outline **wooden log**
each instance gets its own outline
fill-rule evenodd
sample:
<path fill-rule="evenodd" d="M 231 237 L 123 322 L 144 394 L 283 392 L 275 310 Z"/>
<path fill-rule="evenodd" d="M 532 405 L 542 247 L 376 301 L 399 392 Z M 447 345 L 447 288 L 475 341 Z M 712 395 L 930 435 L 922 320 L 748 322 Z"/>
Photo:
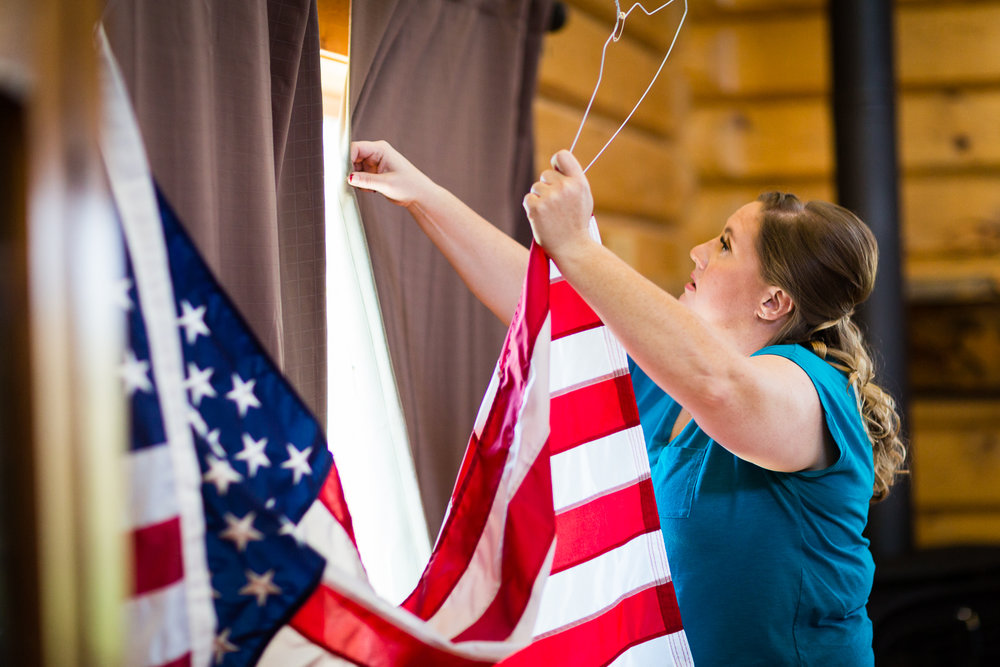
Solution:
<path fill-rule="evenodd" d="M 828 32 L 824 15 L 818 11 L 811 16 L 762 20 L 694 24 L 686 37 L 683 64 L 691 79 L 692 91 L 698 97 L 775 94 L 818 94 L 828 89 Z"/>
<path fill-rule="evenodd" d="M 680 293 L 691 269 L 686 236 L 682 231 L 675 226 L 645 219 L 603 212 L 599 210 L 596 214 L 604 245 L 650 280 L 669 292 L 676 295 Z"/>
<path fill-rule="evenodd" d="M 796 179 L 816 179 L 826 177 L 832 170 L 832 132 L 830 111 L 821 98 L 743 102 L 722 107 L 712 106 L 699 109 L 692 114 L 690 133 L 694 160 L 699 173 L 709 178 L 786 180 L 790 177 Z"/>
<path fill-rule="evenodd" d="M 910 385 L 915 393 L 961 392 L 966 395 L 989 394 L 1000 396 L 1000 301 L 976 304 L 955 302 L 911 304 L 908 313 L 908 337 L 910 365 Z M 1000 402 L 992 405 L 996 413 L 993 424 L 1000 425 Z"/>
<path fill-rule="evenodd" d="M 639 216 L 662 221 L 674 220 L 685 207 L 693 185 L 692 171 L 685 163 L 681 152 L 674 142 L 647 134 L 634 128 L 626 127 L 594 165 L 587 175 L 592 187 L 597 208 L 610 212 Z M 551 156 L 560 149 L 569 148 L 579 122 L 579 110 L 545 99 L 537 99 L 534 106 L 536 127 L 536 168 L 539 172 L 548 167 Z M 583 132 L 575 153 L 585 167 L 613 134 L 618 124 L 602 117 L 592 115 Z"/>
<path fill-rule="evenodd" d="M 690 6 L 692 14 L 698 18 L 706 18 L 724 16 L 731 16 L 735 14 L 772 13 L 811 10 L 824 10 L 830 0 L 707 0 L 702 2 L 692 2 Z M 929 0 L 895 0 L 896 5 L 914 2 L 925 2 Z"/>
<path fill-rule="evenodd" d="M 919 511 L 952 511 L 991 508 L 1000 510 L 1000 430 L 1000 400 L 914 400 L 911 406 L 913 469 L 913 503 Z"/>
<path fill-rule="evenodd" d="M 571 11 L 565 28 L 545 38 L 539 73 L 539 94 L 585 109 L 598 80 L 602 49 L 615 23 L 596 19 L 581 11 Z M 621 39 L 608 45 L 604 71 L 594 106 L 596 111 L 620 123 L 626 119 L 649 85 L 663 60 L 663 55 L 635 41 L 627 31 Z M 674 133 L 686 104 L 682 78 L 678 76 L 679 68 L 669 60 L 629 122 L 633 126 L 664 136 Z"/>
<path fill-rule="evenodd" d="M 724 17 L 739 14 L 770 13 L 770 14 L 794 11 L 812 10 L 814 11 L 824 9 L 827 0 L 709 0 L 702 2 L 694 2 L 690 4 L 693 15 L 698 18 Z"/>
<path fill-rule="evenodd" d="M 775 178 L 815 178 L 830 173 L 833 167 L 831 117 L 826 99 L 818 96 L 800 99 L 744 100 L 702 106 L 693 112 L 690 133 L 691 146 L 699 173 L 708 178 L 746 179 Z M 913 172 L 928 173 L 960 169 L 1000 169 L 1000 100 L 1000 88 L 957 92 L 913 92 L 902 95 L 900 103 L 899 143 L 903 170 Z"/>
<path fill-rule="evenodd" d="M 816 94 L 829 88 L 828 30 L 825 13 L 818 8 L 815 12 L 792 16 L 781 14 L 755 16 L 751 21 L 744 16 L 694 23 L 686 38 L 684 64 L 692 79 L 693 92 L 700 97 Z M 896 13 L 896 54 L 899 81 L 905 87 L 979 85 L 1000 83 L 1000 58 L 996 57 L 996 45 L 1000 40 L 1000 3 L 928 3 L 908 2 L 901 5 Z M 747 0 L 746 6 L 759 3 Z"/>
<path fill-rule="evenodd" d="M 987 545 L 1000 543 L 1000 510 L 988 509 L 983 511 L 918 513 L 915 519 L 915 546 L 922 548 L 938 547 L 954 545 Z"/>
<path fill-rule="evenodd" d="M 926 169 L 1000 167 L 1000 101 L 1000 87 L 982 90 L 968 90 L 950 89 L 938 91 L 909 93 L 902 96 L 899 123 L 901 160 L 907 169 Z"/>
<path fill-rule="evenodd" d="M 933 2 L 899 9 L 896 18 L 896 49 L 900 81 L 909 86 L 979 84 L 1000 82 L 1000 60 L 997 56 L 997 45 L 1000 41 L 1000 2 L 960 3 Z"/>
<path fill-rule="evenodd" d="M 905 265 L 907 280 L 907 295 L 910 300 L 917 303 L 933 303 L 950 302 L 961 303 L 990 301 L 1000 298 L 1000 255 L 995 253 L 984 257 L 919 258 L 906 258 Z"/>
<path fill-rule="evenodd" d="M 908 256 L 931 259 L 940 257 L 967 258 L 1000 254 L 1000 189 L 995 175 L 982 173 L 955 175 L 908 175 L 903 179 L 902 196 L 905 246 Z"/>

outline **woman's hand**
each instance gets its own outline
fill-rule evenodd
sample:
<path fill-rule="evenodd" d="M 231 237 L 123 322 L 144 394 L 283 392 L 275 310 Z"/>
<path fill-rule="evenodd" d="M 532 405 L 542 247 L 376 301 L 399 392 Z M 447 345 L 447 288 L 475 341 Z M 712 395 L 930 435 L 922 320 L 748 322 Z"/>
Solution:
<path fill-rule="evenodd" d="M 558 264 L 560 256 L 579 244 L 590 242 L 589 223 L 593 210 L 593 199 L 589 184 L 578 161 L 569 151 L 561 150 L 554 155 L 551 162 L 552 168 L 544 171 L 523 200 L 523 205 L 532 228 L 534 238 Z"/>
<path fill-rule="evenodd" d="M 408 207 L 418 199 L 421 193 L 433 184 L 427 176 L 413 165 L 387 142 L 382 141 L 356 141 L 351 144 L 350 157 L 354 170 L 348 177 L 348 183 L 359 189 L 378 192 L 397 205 Z"/>

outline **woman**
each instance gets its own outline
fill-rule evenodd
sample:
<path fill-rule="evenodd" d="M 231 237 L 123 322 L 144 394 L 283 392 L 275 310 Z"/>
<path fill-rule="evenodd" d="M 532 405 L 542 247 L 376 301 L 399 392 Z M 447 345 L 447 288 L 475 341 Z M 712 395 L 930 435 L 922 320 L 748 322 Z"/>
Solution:
<path fill-rule="evenodd" d="M 620 339 L 629 355 L 663 531 L 679 604 L 695 662 L 700 665 L 872 665 L 871 624 L 864 609 L 875 569 L 863 533 L 870 499 L 884 498 L 905 455 L 892 399 L 872 382 L 873 368 L 850 314 L 872 289 L 878 252 L 870 231 L 850 211 L 818 201 L 803 205 L 791 195 L 768 194 L 734 212 L 719 236 L 692 249 L 692 276 L 679 299 L 666 294 L 592 239 L 587 231 L 594 200 L 580 165 L 570 153 L 561 150 L 523 201 L 534 235 L 572 285 Z M 504 323 L 512 320 L 527 262 L 527 251 L 429 179 L 384 141 L 353 143 L 351 185 L 380 193 L 408 210 L 473 291 Z"/>

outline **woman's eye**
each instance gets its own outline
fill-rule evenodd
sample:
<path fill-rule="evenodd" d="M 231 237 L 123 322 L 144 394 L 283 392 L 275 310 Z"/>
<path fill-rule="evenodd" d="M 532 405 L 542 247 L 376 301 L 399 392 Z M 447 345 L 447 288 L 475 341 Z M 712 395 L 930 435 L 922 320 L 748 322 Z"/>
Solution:
<path fill-rule="evenodd" d="M 720 237 L 720 241 L 722 249 L 726 251 L 730 251 L 730 246 L 728 242 L 725 238 Z"/>

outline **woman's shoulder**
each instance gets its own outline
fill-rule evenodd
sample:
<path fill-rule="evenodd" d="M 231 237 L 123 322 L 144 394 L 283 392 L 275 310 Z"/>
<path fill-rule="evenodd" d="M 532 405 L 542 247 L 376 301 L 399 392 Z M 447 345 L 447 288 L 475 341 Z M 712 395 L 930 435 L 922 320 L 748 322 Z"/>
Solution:
<path fill-rule="evenodd" d="M 754 355 L 771 354 L 787 358 L 800 367 L 810 378 L 818 394 L 825 416 L 825 422 L 841 454 L 834 465 L 824 471 L 814 471 L 799 473 L 799 475 L 812 476 L 834 469 L 843 467 L 844 452 L 853 452 L 851 459 L 859 462 L 863 460 L 868 463 L 861 467 L 870 468 L 870 444 L 864 425 L 856 393 L 850 383 L 846 372 L 835 367 L 804 345 L 794 344 L 767 346 Z"/>

